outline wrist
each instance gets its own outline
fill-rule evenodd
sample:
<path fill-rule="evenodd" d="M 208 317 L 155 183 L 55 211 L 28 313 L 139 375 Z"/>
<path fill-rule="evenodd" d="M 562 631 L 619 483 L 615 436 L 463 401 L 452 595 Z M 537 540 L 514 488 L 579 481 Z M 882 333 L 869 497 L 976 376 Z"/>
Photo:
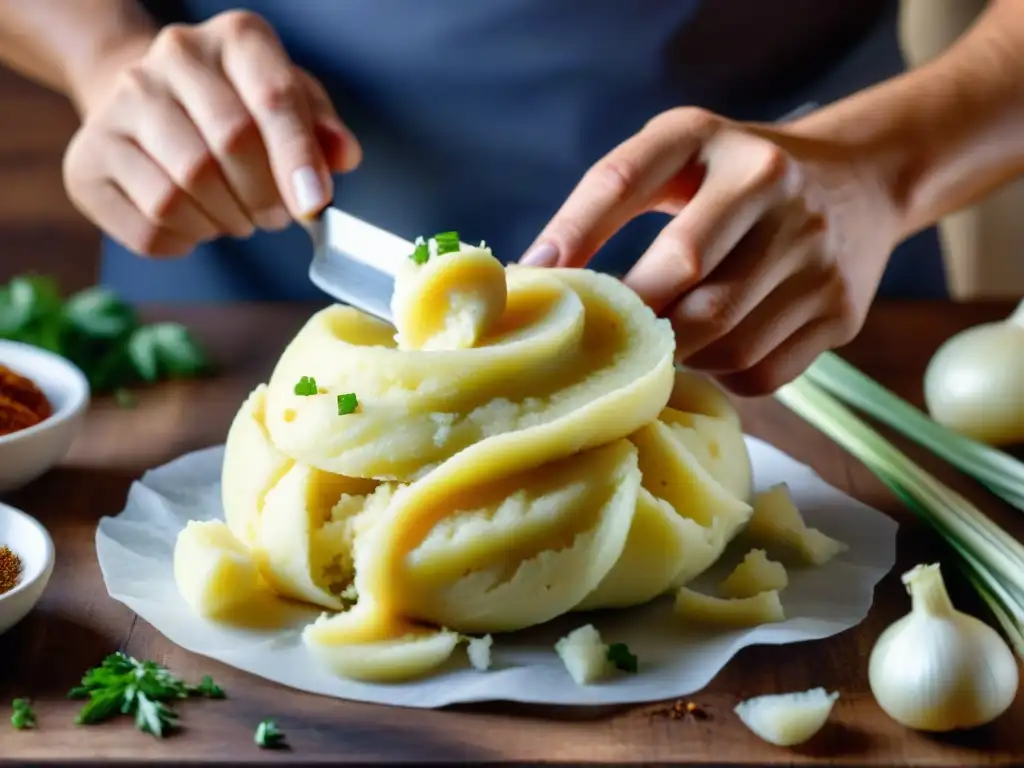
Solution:
<path fill-rule="evenodd" d="M 119 74 L 146 54 L 156 35 L 156 30 L 148 26 L 140 26 L 110 39 L 98 41 L 78 59 L 68 63 L 69 96 L 80 116 L 84 119 L 103 101 Z"/>
<path fill-rule="evenodd" d="M 920 141 L 908 140 L 908 125 L 898 125 L 894 115 L 886 113 L 881 103 L 863 98 L 877 95 L 870 92 L 863 92 L 848 100 L 843 100 L 795 121 L 784 128 L 789 139 L 798 145 L 798 156 L 824 169 L 827 175 L 848 182 L 847 191 L 868 204 L 875 213 L 877 225 L 888 229 L 894 246 L 911 234 L 911 202 L 913 180 L 922 161 L 929 153 Z"/>

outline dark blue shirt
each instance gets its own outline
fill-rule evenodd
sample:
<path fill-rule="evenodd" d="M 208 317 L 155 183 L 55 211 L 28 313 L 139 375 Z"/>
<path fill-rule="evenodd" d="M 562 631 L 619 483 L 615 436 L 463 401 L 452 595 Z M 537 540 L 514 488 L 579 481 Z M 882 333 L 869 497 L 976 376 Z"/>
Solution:
<path fill-rule="evenodd" d="M 274 26 L 293 59 L 319 77 L 365 149 L 362 167 L 336 181 L 335 205 L 408 238 L 454 228 L 468 241 L 486 240 L 504 261 L 516 261 L 592 163 L 658 113 L 680 105 L 698 105 L 737 119 L 771 120 L 808 101 L 826 103 L 903 70 L 896 39 L 896 0 L 362 0 L 144 0 L 158 22 L 199 22 L 230 8 L 244 7 L 263 15 Z M 158 261 L 141 259 L 108 240 L 104 242 L 102 280 L 132 300 L 327 300 L 306 278 L 312 248 L 304 231 L 294 225 L 286 231 L 203 245 L 185 259 Z M 937 296 L 945 292 L 940 256 L 934 231 L 904 244 L 893 257 L 882 292 L 910 296 Z M 623 274 L 651 241 L 665 217 L 651 214 L 629 225 L 597 255 L 593 267 Z"/>

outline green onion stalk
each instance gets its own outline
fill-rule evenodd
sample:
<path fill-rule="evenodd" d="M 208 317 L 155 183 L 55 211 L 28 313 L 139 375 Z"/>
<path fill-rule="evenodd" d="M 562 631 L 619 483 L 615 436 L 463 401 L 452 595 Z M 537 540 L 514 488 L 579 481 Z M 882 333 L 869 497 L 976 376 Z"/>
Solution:
<path fill-rule="evenodd" d="M 928 415 L 882 386 L 834 353 L 825 353 L 819 357 L 803 376 L 847 403 L 924 447 L 987 487 L 990 491 L 1018 509 L 1024 510 L 1024 463 L 1004 452 L 953 431 L 931 419 Z"/>
<path fill-rule="evenodd" d="M 862 462 L 914 512 L 937 531 L 951 546 L 957 557 L 958 565 L 990 609 L 1019 656 L 1024 657 L 1024 547 L 964 497 L 940 482 L 885 439 L 816 382 L 824 375 L 819 367 L 815 375 L 806 374 L 777 392 L 775 397 L 800 416 L 823 432 Z M 849 399 L 857 405 L 863 401 L 863 394 Z"/>

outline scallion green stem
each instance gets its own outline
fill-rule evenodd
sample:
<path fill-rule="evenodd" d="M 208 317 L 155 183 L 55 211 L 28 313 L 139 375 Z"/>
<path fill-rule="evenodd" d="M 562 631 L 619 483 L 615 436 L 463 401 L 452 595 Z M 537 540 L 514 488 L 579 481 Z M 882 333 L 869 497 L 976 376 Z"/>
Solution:
<path fill-rule="evenodd" d="M 861 411 L 896 430 L 929 450 L 980 482 L 1011 505 L 1024 511 L 1024 463 L 1003 452 L 953 431 L 937 423 L 920 410 L 882 386 L 834 353 L 825 353 L 820 356 L 805 374 L 806 378 Z"/>
<path fill-rule="evenodd" d="M 819 429 L 861 461 L 917 514 L 936 529 L 952 546 L 972 584 L 990 607 L 1018 653 L 1024 658 L 1024 547 L 962 496 L 941 483 L 882 437 L 809 377 L 803 377 L 777 391 L 776 397 L 796 413 Z"/>

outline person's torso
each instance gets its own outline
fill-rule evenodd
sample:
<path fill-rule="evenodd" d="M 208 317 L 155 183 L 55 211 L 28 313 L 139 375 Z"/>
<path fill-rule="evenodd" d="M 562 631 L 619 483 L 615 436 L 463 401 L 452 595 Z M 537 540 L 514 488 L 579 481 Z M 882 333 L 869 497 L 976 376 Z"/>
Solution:
<path fill-rule="evenodd" d="M 700 105 L 734 118 L 771 120 L 808 100 L 824 103 L 900 70 L 899 54 L 885 56 L 894 0 L 522 0 L 248 0 L 144 0 L 160 23 L 201 21 L 239 6 L 263 15 L 277 31 L 293 59 L 324 82 L 340 114 L 364 144 L 364 162 L 356 172 L 337 179 L 335 205 L 409 238 L 455 228 L 466 241 L 486 240 L 504 261 L 516 260 L 592 163 L 659 112 L 680 105 Z M 108 243 L 103 278 L 131 298 L 258 299 L 322 298 L 306 277 L 311 245 L 295 225 L 284 233 L 260 234 L 247 241 L 221 240 L 175 262 L 145 262 Z M 632 224 L 602 250 L 594 266 L 623 273 L 643 251 L 664 219 L 651 215 Z"/>

